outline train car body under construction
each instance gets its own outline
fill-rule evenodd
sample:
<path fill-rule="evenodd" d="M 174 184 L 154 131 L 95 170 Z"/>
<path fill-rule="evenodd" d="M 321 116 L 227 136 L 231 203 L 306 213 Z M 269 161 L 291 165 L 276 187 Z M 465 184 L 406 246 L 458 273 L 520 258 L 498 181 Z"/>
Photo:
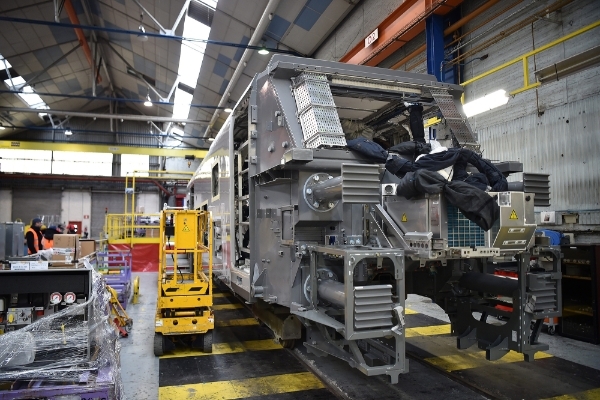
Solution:
<path fill-rule="evenodd" d="M 548 193 L 526 193 L 518 182 L 507 184 L 506 175 L 523 170 L 521 163 L 507 162 L 494 164 L 482 158 L 476 134 L 470 128 L 460 102 L 462 87 L 438 82 L 434 76 L 332 62 L 275 55 L 264 72 L 255 77 L 214 140 L 209 151 L 188 186 L 190 208 L 210 210 L 214 222 L 213 269 L 216 278 L 252 305 L 254 312 L 285 346 L 301 339 L 312 354 L 337 356 L 368 375 L 389 375 L 394 383 L 409 367 L 405 356 L 404 305 L 407 292 L 429 297 L 447 312 L 459 349 L 477 344 L 489 360 L 496 360 L 512 350 L 523 354 L 526 360 L 533 360 L 535 352 L 549 348 L 537 340 L 544 318 L 560 316 L 560 252 L 535 240 L 534 202 Z M 423 118 L 440 116 L 441 120 L 426 140 L 423 135 Z M 497 275 L 497 271 L 510 271 L 511 277 Z"/>

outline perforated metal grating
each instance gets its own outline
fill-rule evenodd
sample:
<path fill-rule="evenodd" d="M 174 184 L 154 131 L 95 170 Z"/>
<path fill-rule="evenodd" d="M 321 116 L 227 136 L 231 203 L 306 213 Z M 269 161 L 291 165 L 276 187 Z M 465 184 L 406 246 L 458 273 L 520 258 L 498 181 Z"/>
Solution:
<path fill-rule="evenodd" d="M 430 89 L 430 93 L 435 100 L 444 118 L 459 142 L 460 144 L 469 143 L 477 143 L 477 138 L 475 133 L 473 133 L 467 120 L 461 114 L 457 108 L 453 97 L 446 89 Z"/>
<path fill-rule="evenodd" d="M 315 148 L 325 146 L 346 146 L 345 138 L 326 75 L 311 73 L 303 73 L 293 80 L 293 92 L 297 107 L 298 117 L 302 128 L 305 148 Z"/>
<path fill-rule="evenodd" d="M 485 246 L 485 231 L 464 216 L 459 209 L 449 204 L 447 207 L 448 233 L 448 247 L 460 247 Z"/>

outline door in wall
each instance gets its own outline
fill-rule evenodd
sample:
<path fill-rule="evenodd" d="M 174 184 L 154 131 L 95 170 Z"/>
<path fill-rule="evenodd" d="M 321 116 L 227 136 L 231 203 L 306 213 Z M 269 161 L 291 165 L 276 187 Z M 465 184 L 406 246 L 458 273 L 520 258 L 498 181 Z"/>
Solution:
<path fill-rule="evenodd" d="M 68 224 L 73 226 L 76 234 L 81 235 L 82 233 L 82 221 L 69 221 Z"/>

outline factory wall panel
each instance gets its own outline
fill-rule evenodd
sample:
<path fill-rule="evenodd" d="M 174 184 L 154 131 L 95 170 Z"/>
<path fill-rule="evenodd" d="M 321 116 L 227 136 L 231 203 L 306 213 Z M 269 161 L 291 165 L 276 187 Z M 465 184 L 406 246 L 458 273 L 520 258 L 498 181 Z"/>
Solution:
<path fill-rule="evenodd" d="M 64 191 L 62 195 L 62 207 L 61 220 L 68 223 L 70 221 L 82 221 L 81 233 L 86 228 L 90 231 L 91 225 L 91 192 L 87 191 Z"/>
<path fill-rule="evenodd" d="M 162 207 L 158 193 L 141 193 L 136 195 L 135 204 L 136 212 L 140 213 L 153 214 L 159 213 L 159 211 Z"/>
<path fill-rule="evenodd" d="M 597 117 L 600 110 L 600 67 L 594 67 L 511 97 L 506 105 L 470 118 L 471 125 L 478 132 L 484 155 L 491 159 L 522 161 L 526 172 L 550 173 L 551 205 L 547 210 L 600 210 L 600 122 Z M 600 19 L 600 11 L 595 0 L 580 0 L 546 16 L 552 21 L 538 20 L 468 58 L 464 69 L 465 79 L 469 79 L 530 51 L 575 31 Z M 530 83 L 535 81 L 534 72 L 600 44 L 600 28 L 596 28 L 529 58 Z M 496 36 L 516 23 L 553 3 L 552 1 L 526 1 L 487 25 L 473 32 L 466 40 L 481 35 L 479 39 L 466 46 L 465 50 Z M 509 92 L 523 86 L 523 71 L 521 62 L 465 87 L 467 102 L 499 89 Z M 468 31 L 505 7 L 501 2 L 465 26 Z M 462 9 L 466 14 L 482 3 L 468 0 Z M 476 58 L 488 54 L 488 59 L 480 61 Z"/>
<path fill-rule="evenodd" d="M 402 4 L 403 0 L 363 0 L 357 5 L 314 53 L 313 57 L 318 59 L 338 61 L 342 57 L 358 43 L 363 41 L 365 37 L 371 33 L 384 19 Z"/>
<path fill-rule="evenodd" d="M 7 222 L 12 221 L 12 214 L 11 216 L 12 208 L 12 190 L 8 189 L 2 189 L 0 192 L 0 222 Z"/>
<path fill-rule="evenodd" d="M 200 159 L 191 160 L 187 160 L 183 158 L 177 157 L 168 157 L 165 161 L 165 169 L 168 171 L 181 172 L 185 171 L 186 172 L 194 172 L 199 166 L 202 160 Z M 191 164 L 188 166 L 188 162 Z"/>
<path fill-rule="evenodd" d="M 124 193 L 112 193 L 92 192 L 91 199 L 91 237 L 98 238 L 105 224 L 105 209 L 110 214 L 124 214 Z"/>
<path fill-rule="evenodd" d="M 550 174 L 551 196 L 551 206 L 548 210 L 562 211 L 567 210 L 600 210 L 600 117 L 600 94 L 550 109 L 540 116 L 532 114 L 478 130 L 485 157 L 497 160 L 513 160 L 523 162 L 525 172 Z"/>
<path fill-rule="evenodd" d="M 547 16 L 552 21 L 538 20 L 525 26 L 518 31 L 472 55 L 462 62 L 467 64 L 464 68 L 465 80 L 476 76 L 534 49 L 538 48 L 600 19 L 600 11 L 595 0 L 581 0 L 573 2 L 562 8 L 560 12 L 553 12 Z M 499 124 L 532 114 L 541 114 L 550 108 L 586 98 L 600 93 L 600 67 L 594 67 L 540 87 L 517 95 L 511 98 L 506 106 L 472 117 L 472 126 L 478 129 Z M 600 44 L 600 29 L 596 28 L 529 58 L 530 83 L 535 81 L 533 72 Z M 553 1 L 527 1 L 470 34 L 464 40 L 477 39 L 463 48 L 467 51 L 485 41 L 500 35 L 514 24 L 554 3 Z M 500 71 L 467 86 L 465 98 L 467 102 L 502 88 L 508 92 L 523 87 L 523 70 L 521 62 Z M 500 2 L 465 26 L 464 31 L 470 30 L 505 7 L 504 3 Z M 465 2 L 465 13 L 479 3 Z M 476 60 L 483 55 L 489 56 L 484 60 Z"/>
<path fill-rule="evenodd" d="M 19 218 L 27 225 L 30 221 L 38 215 L 60 215 L 62 203 L 62 190 L 47 190 L 25 189 L 13 190 L 12 201 L 12 220 Z"/>

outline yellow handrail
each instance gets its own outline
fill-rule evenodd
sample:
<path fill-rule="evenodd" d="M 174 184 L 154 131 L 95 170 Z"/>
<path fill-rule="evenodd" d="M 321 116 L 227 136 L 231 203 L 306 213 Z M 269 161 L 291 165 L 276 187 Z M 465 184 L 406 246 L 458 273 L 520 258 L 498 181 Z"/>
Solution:
<path fill-rule="evenodd" d="M 502 64 L 466 81 L 460 84 L 464 87 L 472 83 L 519 62 L 523 62 L 524 84 L 521 88 L 511 91 L 509 95 L 514 95 L 540 86 L 540 82 L 529 83 L 528 58 L 586 32 L 600 26 L 600 21 L 597 21 L 578 30 L 553 41 L 534 50 L 528 52 L 516 58 Z"/>

